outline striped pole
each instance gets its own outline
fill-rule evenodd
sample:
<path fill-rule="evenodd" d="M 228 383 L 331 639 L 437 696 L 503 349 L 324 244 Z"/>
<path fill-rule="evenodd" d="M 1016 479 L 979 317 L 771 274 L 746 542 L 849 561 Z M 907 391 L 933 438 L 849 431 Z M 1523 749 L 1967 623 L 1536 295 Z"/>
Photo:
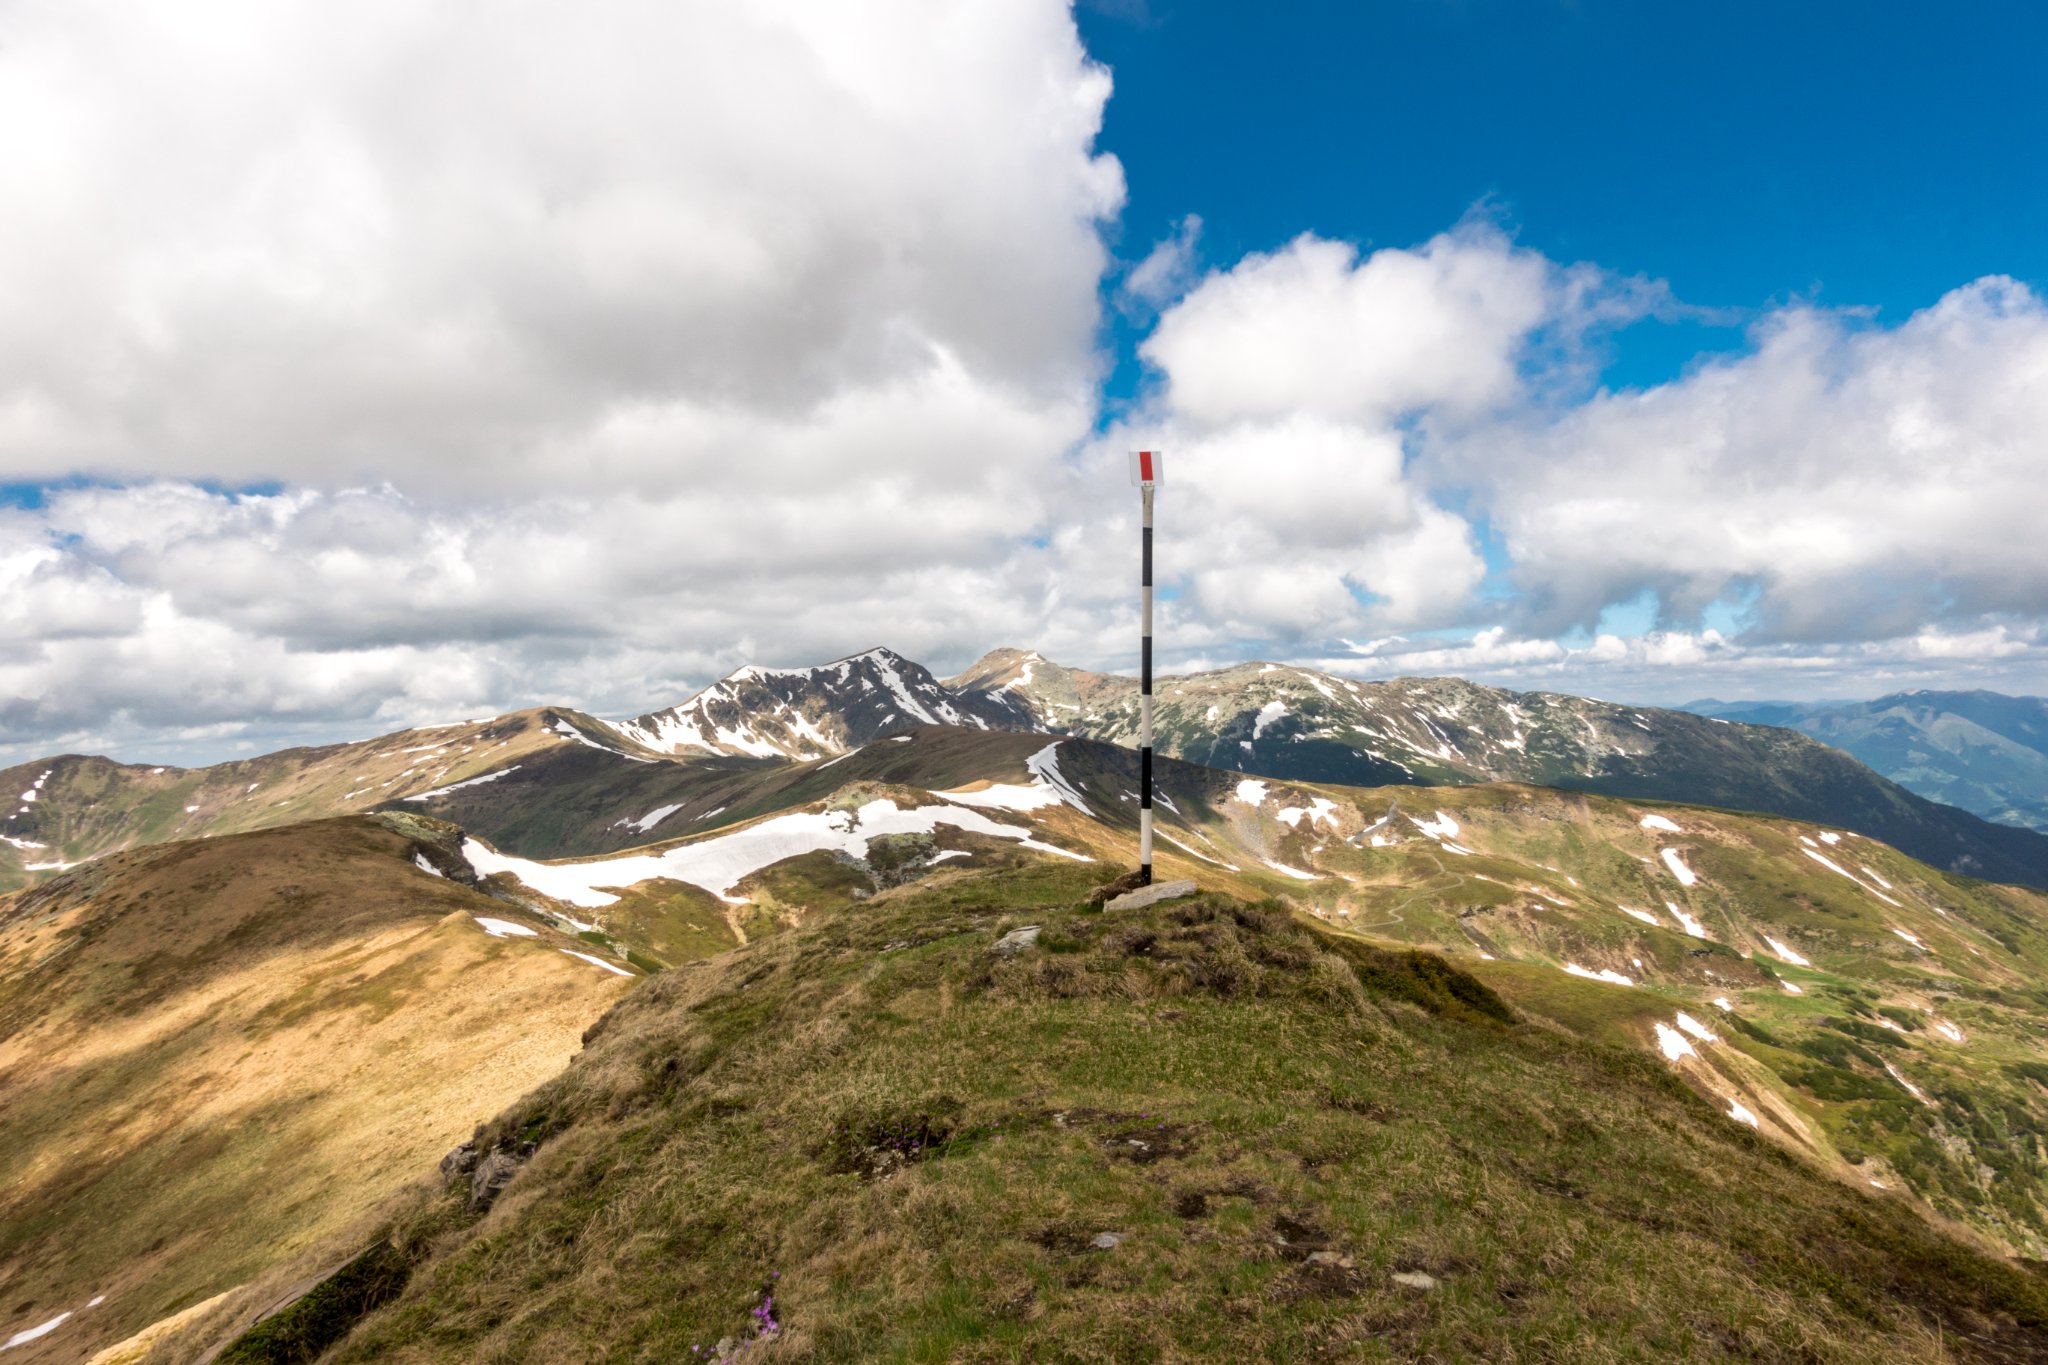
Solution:
<path fill-rule="evenodd" d="M 1153 547 L 1155 490 L 1162 470 L 1158 452 L 1136 452 L 1133 469 L 1141 492 L 1141 584 L 1140 871 L 1141 885 L 1151 885 L 1153 877 Z"/>

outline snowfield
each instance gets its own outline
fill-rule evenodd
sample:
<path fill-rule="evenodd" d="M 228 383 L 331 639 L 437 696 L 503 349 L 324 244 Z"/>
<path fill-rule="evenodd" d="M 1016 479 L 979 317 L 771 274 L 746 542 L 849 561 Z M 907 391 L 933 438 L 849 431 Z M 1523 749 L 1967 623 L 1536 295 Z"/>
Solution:
<path fill-rule="evenodd" d="M 504 855 L 473 839 L 465 839 L 462 851 L 480 877 L 505 872 L 548 897 L 586 908 L 601 908 L 620 900 L 613 891 L 660 878 L 694 884 L 731 903 L 745 903 L 727 893 L 744 878 L 777 862 L 811 852 L 833 850 L 865 858 L 870 838 L 886 834 L 929 833 L 942 826 L 1014 841 L 1025 847 L 1078 861 L 1093 859 L 1032 838 L 1030 829 L 1003 824 L 953 804 L 902 809 L 892 800 L 878 799 L 854 811 L 800 812 L 776 817 L 733 832 L 653 853 L 584 862 L 550 864 Z"/>

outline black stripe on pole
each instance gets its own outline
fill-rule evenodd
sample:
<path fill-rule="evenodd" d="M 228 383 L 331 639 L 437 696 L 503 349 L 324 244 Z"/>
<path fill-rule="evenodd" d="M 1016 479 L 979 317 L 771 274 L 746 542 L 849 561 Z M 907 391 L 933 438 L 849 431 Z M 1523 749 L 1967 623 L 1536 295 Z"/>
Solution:
<path fill-rule="evenodd" d="M 1141 640 L 1141 696 L 1153 696 L 1152 677 L 1152 638 L 1148 635 Z"/>
<path fill-rule="evenodd" d="M 1150 747 L 1141 748 L 1141 809 L 1149 809 L 1153 808 L 1152 789 L 1153 752 Z"/>
<path fill-rule="evenodd" d="M 1141 586 L 1153 586 L 1153 529 L 1148 526 L 1142 528 L 1142 561 Z"/>

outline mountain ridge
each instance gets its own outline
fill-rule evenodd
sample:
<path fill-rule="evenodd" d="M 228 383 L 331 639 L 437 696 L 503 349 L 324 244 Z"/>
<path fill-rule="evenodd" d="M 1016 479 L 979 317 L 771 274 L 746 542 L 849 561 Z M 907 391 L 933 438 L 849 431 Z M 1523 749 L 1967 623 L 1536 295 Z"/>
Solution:
<path fill-rule="evenodd" d="M 182 834 L 217 833 L 402 801 L 431 806 L 440 791 L 474 785 L 552 786 L 561 798 L 551 814 L 520 802 L 515 846 L 527 855 L 623 848 L 648 834 L 723 817 L 777 765 L 823 765 L 921 724 L 1066 735 L 1133 745 L 1138 727 L 1136 680 L 1063 667 L 1036 651 L 998 648 L 946 681 L 892 650 L 877 647 L 811 668 L 742 667 L 673 706 L 611 723 L 562 706 L 197 769 L 148 768 L 95 759 L 47 759 L 0 772 L 0 782 L 20 781 L 25 799 L 0 825 L 0 886 L 17 885 L 110 849 Z M 1992 823 L 1916 795 L 1846 755 L 1793 730 L 1549 693 L 1518 693 L 1451 678 L 1354 679 L 1252 660 L 1226 668 L 1156 679 L 1156 743 L 1159 753 L 1263 777 L 1369 786 L 1432 786 L 1509 781 L 1763 812 L 1840 825 L 1886 841 L 1940 867 L 1988 879 L 2048 887 L 2048 835 Z"/>
<path fill-rule="evenodd" d="M 2048 700 L 1979 690 L 1914 689 L 1860 702 L 1782 703 L 1697 701 L 1684 708 L 1707 715 L 1795 729 L 1839 749 L 1927 799 L 1965 809 L 1991 821 L 2048 832 Z"/>

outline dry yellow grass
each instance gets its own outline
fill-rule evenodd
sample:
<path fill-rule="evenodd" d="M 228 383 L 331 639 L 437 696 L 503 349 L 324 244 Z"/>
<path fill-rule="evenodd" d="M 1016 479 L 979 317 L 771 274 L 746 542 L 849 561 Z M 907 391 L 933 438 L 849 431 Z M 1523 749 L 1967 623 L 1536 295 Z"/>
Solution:
<path fill-rule="evenodd" d="M 536 938 L 498 939 L 481 931 L 476 915 L 521 921 L 518 911 L 414 866 L 410 840 L 374 820 L 351 818 L 116 855 L 66 882 L 0 902 L 0 1336 L 76 1311 L 60 1331 L 9 1354 L 9 1365 L 77 1359 L 318 1247 L 367 1214 L 514 1096 L 560 1071 L 579 1048 L 581 1031 L 630 981 L 557 950 L 594 951 L 534 923 Z"/>

